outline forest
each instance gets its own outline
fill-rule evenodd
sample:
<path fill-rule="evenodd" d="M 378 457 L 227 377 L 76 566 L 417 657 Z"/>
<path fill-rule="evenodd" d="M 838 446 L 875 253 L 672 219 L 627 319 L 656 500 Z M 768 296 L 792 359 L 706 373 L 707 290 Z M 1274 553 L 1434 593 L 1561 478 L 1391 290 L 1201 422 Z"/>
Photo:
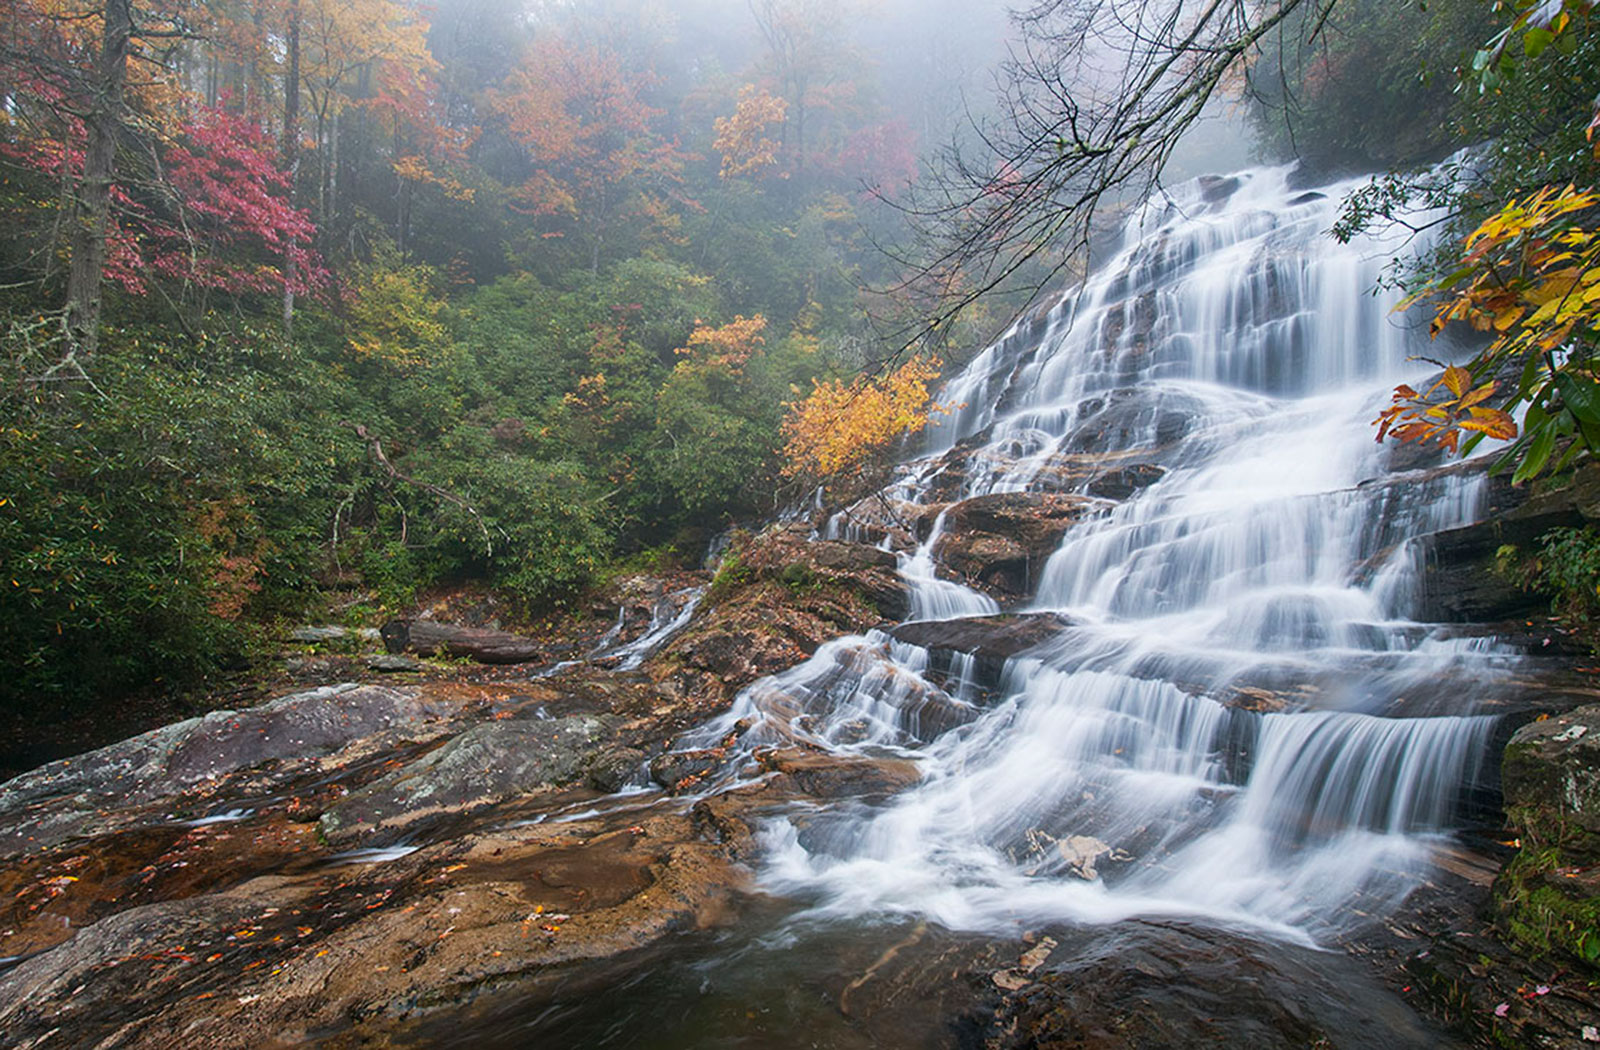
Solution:
<path fill-rule="evenodd" d="M 479 580 L 537 620 L 623 565 L 697 563 L 708 540 L 731 523 L 766 518 L 923 419 L 937 368 L 972 357 L 1042 285 L 1081 272 L 1098 229 L 1158 180 L 1244 159 L 1180 147 L 1243 108 L 1256 157 L 1300 157 L 1306 172 L 1395 171 L 1351 199 L 1351 227 L 1381 222 L 1402 200 L 1446 195 L 1455 237 L 1504 205 L 1499 232 L 1475 246 L 1464 271 L 1445 260 L 1395 279 L 1456 294 L 1453 318 L 1483 317 L 1508 349 L 1436 417 L 1437 393 L 1398 395 L 1389 423 L 1401 437 L 1511 436 L 1483 383 L 1510 358 L 1594 329 L 1592 196 L 1578 189 L 1516 209 L 1529 193 L 1593 185 L 1596 47 L 1587 4 L 1510 4 L 1288 3 L 1241 59 L 1193 91 L 1201 105 L 1148 121 L 1143 139 L 1114 122 L 1035 135 L 1029 94 L 1060 87 L 1079 4 L 1045 4 L 1008 22 L 1000 9 L 836 1 L 325 0 L 6 0 L 0 52 L 0 306 L 5 368 L 0 463 L 0 703 L 12 717 L 61 719 L 117 697 L 188 690 L 222 668 L 241 668 L 278 623 L 318 616 L 375 622 L 438 586 Z M 1560 408 L 1600 402 L 1585 370 L 1525 376 L 1517 401 L 1534 404 L 1519 446 L 1541 467 L 1554 448 L 1584 450 L 1600 419 Z M 1423 166 L 1485 141 L 1494 143 L 1447 192 Z M 1543 310 L 1578 258 L 1584 278 L 1572 310 Z M 1577 241 L 1552 261 L 1539 236 L 1577 223 Z M 1511 262 L 1523 276 L 1490 294 L 1478 277 Z M 1142 144 L 1106 167 L 1094 136 Z M 877 376 L 898 380 L 907 398 L 857 396 Z M 858 415 L 850 427 L 819 409 L 829 399 Z"/>
<path fill-rule="evenodd" d="M 4 708 L 60 713 L 131 691 L 184 684 L 250 652 L 252 629 L 338 599 L 352 618 L 395 610 L 441 581 L 485 580 L 537 617 L 627 559 L 698 561 L 708 539 L 733 519 L 772 513 L 795 489 L 778 490 L 779 420 L 815 379 L 854 376 L 883 358 L 868 318 L 905 308 L 890 292 L 897 272 L 877 245 L 896 235 L 884 200 L 916 175 L 921 144 L 954 126 L 967 59 L 944 61 L 972 17 L 878 19 L 843 2 L 528 4 L 505 0 L 424 5 L 399 0 L 57 5 L 8 3 L 0 55 L 5 412 L 0 548 L 4 550 Z M 890 67 L 865 57 L 869 29 L 918 44 Z"/>
<path fill-rule="evenodd" d="M 0 1048 L 752 1048 L 1567 1050 L 1600 1042 L 1600 15 L 1590 0 L 0 0 Z"/>

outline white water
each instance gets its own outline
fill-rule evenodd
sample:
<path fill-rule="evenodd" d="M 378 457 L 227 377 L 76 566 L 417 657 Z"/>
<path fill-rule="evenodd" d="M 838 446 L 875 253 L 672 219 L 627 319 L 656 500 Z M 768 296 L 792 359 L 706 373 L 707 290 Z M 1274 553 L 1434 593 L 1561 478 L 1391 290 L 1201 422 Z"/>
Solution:
<path fill-rule="evenodd" d="M 1460 682 L 1487 689 L 1506 656 L 1481 640 L 1450 641 L 1415 621 L 1419 561 L 1407 539 L 1474 520 L 1480 483 L 1470 471 L 1384 482 L 1383 454 L 1367 424 L 1393 384 L 1429 371 L 1405 359 L 1427 346 L 1372 288 L 1393 244 L 1338 245 L 1327 237 L 1343 186 L 1308 194 L 1289 188 L 1283 169 L 1243 173 L 1234 193 L 1194 184 L 1175 201 L 1154 201 L 1130 226 L 1124 249 L 1042 320 L 1017 328 L 950 381 L 940 401 L 960 406 L 932 430 L 925 455 L 907 464 L 891 495 L 918 502 L 949 468 L 956 442 L 977 437 L 954 497 L 1087 486 L 1095 473 L 1127 464 L 1161 468 L 1159 480 L 1070 530 L 1043 570 L 1031 608 L 1061 613 L 1077 625 L 1045 648 L 1009 661 L 997 697 L 975 707 L 960 665 L 940 689 L 925 652 L 876 634 L 833 641 L 805 664 L 751 687 L 707 738 L 754 717 L 751 745 L 796 738 L 832 749 L 915 756 L 923 780 L 886 804 L 809 808 L 767 826 L 766 886 L 811 898 L 823 914 L 914 913 L 956 928 L 994 930 L 1053 920 L 1109 921 L 1136 914 L 1194 914 L 1311 941 L 1400 900 L 1425 870 L 1430 846 L 1453 825 L 1460 797 L 1477 779 L 1494 720 L 1473 714 L 1466 687 L 1449 715 L 1388 717 Z M 992 614 L 994 601 L 938 574 L 941 512 L 927 541 L 900 559 L 919 620 Z M 1301 700 L 1267 715 L 1224 705 L 1232 689 L 1257 687 Z"/>
<path fill-rule="evenodd" d="M 652 611 L 652 621 L 644 634 L 634 641 L 612 649 L 597 652 L 591 660 L 616 660 L 618 670 L 634 670 L 690 622 L 704 592 L 704 587 L 692 587 L 665 597 L 657 601 Z M 607 639 L 614 638 L 619 632 L 615 627 Z M 619 610 L 619 626 L 622 622 L 624 610 Z"/>

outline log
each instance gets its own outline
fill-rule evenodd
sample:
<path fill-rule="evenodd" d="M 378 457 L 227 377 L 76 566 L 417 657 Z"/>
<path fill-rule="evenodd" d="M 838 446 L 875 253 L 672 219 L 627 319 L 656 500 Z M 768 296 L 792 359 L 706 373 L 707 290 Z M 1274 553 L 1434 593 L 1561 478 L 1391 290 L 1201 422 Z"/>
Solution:
<path fill-rule="evenodd" d="M 423 655 L 442 655 L 470 659 L 487 664 L 510 664 L 536 662 L 547 659 L 543 648 L 532 639 L 502 631 L 480 628 L 472 628 L 426 620 L 394 620 L 383 626 L 380 631 L 386 648 L 390 653 L 412 652 Z"/>

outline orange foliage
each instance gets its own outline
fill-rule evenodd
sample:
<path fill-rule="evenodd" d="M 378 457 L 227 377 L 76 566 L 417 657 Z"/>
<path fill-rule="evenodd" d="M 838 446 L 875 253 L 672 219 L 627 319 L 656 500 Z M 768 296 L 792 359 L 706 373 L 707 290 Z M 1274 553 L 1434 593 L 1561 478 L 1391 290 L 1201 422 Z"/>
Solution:
<path fill-rule="evenodd" d="M 540 217 L 602 212 L 619 184 L 635 176 L 655 172 L 670 174 L 673 153 L 654 140 L 651 124 L 660 113 L 643 101 L 650 77 L 629 68 L 618 55 L 601 47 L 547 36 L 534 44 L 497 96 L 496 107 L 512 136 L 528 153 L 535 172 L 514 194 L 519 209 Z"/>
<path fill-rule="evenodd" d="M 1459 366 L 1450 366 L 1436 384 L 1421 394 L 1405 383 L 1397 387 L 1391 404 L 1374 422 L 1379 425 L 1378 441 L 1391 434 L 1400 441 L 1432 442 L 1454 453 L 1458 448 L 1464 431 L 1476 433 L 1500 440 L 1516 438 L 1518 427 L 1508 412 L 1483 404 L 1496 392 L 1497 382 L 1490 381 L 1474 387 L 1471 371 Z"/>
<path fill-rule="evenodd" d="M 768 323 L 763 315 L 758 314 L 748 318 L 737 316 L 733 322 L 714 328 L 698 324 L 688 338 L 686 346 L 678 349 L 675 353 L 704 368 L 738 375 L 754 353 L 764 345 L 764 339 L 760 334 Z"/>
<path fill-rule="evenodd" d="M 890 375 L 880 378 L 859 377 L 852 381 L 817 381 L 806 400 L 793 404 L 784 423 L 784 475 L 791 477 L 809 475 L 829 479 L 862 466 L 873 454 L 886 448 L 896 438 L 922 430 L 933 412 L 946 412 L 948 408 L 933 403 L 927 385 L 939 376 L 940 362 L 934 358 L 910 360 Z"/>

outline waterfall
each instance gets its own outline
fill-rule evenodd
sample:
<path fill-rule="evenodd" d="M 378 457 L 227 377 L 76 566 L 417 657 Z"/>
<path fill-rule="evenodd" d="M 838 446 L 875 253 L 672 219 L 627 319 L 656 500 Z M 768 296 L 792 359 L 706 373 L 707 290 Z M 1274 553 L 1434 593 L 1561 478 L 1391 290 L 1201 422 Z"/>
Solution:
<path fill-rule="evenodd" d="M 1108 471 L 1141 468 L 1153 480 L 1070 528 L 1042 571 L 1028 610 L 1058 614 L 1071 625 L 1050 642 L 1009 660 L 998 684 L 980 700 L 962 667 L 943 679 L 930 674 L 928 654 L 879 634 L 836 640 L 805 664 L 751 687 L 708 736 L 751 718 L 755 744 L 802 738 L 813 747 L 914 759 L 922 780 L 887 803 L 810 807 L 766 826 L 765 885 L 810 899 L 824 915 L 917 914 L 959 929 L 1001 930 L 1056 920 L 1109 921 L 1132 915 L 1188 914 L 1313 942 L 1405 897 L 1478 779 L 1495 720 L 1472 709 L 1509 661 L 1494 643 L 1452 641 L 1414 618 L 1418 568 L 1413 538 L 1476 519 L 1481 473 L 1464 469 L 1391 474 L 1368 424 L 1393 384 L 1427 372 L 1407 358 L 1427 343 L 1374 287 L 1397 246 L 1370 239 L 1342 246 L 1326 236 L 1348 185 L 1296 190 L 1285 168 L 1196 182 L 1150 201 L 1129 220 L 1120 249 L 1081 287 L 1015 328 L 948 381 L 938 400 L 958 407 L 932 425 L 922 454 L 904 465 L 891 494 L 912 506 L 1029 490 L 1093 493 Z M 945 620 L 995 613 L 997 604 L 939 570 L 942 510 L 922 543 L 900 555 L 916 619 Z M 1453 690 L 1452 706 L 1418 702 Z M 1241 690 L 1268 703 L 1241 706 Z"/>

